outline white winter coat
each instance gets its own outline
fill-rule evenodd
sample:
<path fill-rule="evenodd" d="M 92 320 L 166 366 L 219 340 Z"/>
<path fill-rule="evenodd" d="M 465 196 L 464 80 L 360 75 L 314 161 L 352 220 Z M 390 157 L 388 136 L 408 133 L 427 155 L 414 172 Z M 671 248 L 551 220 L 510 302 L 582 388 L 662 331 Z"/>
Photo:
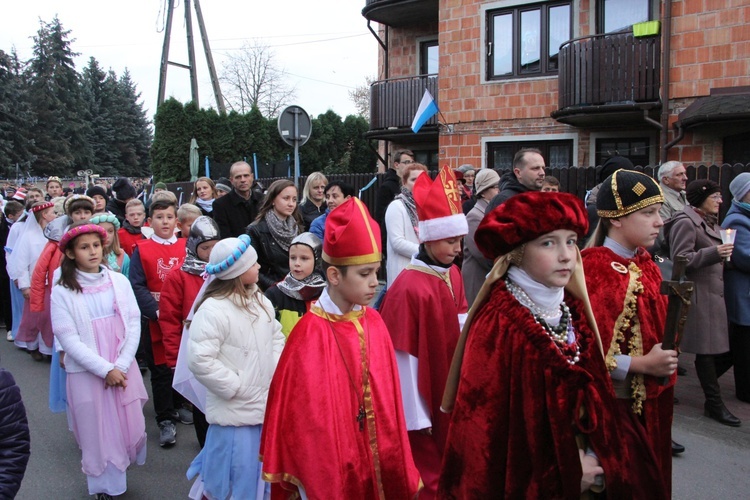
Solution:
<path fill-rule="evenodd" d="M 206 415 L 208 423 L 226 426 L 258 425 L 263 422 L 270 383 L 285 342 L 280 323 L 276 321 L 273 306 L 265 296 L 257 294 L 263 305 L 252 299 L 250 303 L 252 311 L 243 308 L 235 298 L 224 299 L 210 298 L 203 302 L 194 316 L 189 328 L 188 357 L 188 366 L 195 378 L 207 388 Z"/>

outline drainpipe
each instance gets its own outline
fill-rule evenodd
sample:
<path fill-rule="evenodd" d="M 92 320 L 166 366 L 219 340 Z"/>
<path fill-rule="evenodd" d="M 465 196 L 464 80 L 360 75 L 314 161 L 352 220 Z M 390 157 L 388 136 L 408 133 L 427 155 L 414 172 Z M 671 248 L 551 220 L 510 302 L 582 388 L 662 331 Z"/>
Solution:
<path fill-rule="evenodd" d="M 669 101 L 670 97 L 669 88 L 670 84 L 671 46 L 671 36 L 672 0 L 664 0 L 664 12 L 662 24 L 663 29 L 664 47 L 662 61 L 662 108 L 661 121 L 660 144 L 662 145 L 660 153 L 660 163 L 666 162 L 668 150 L 678 141 L 672 141 L 668 144 Z M 681 140 L 683 134 L 680 134 L 678 140 Z"/>

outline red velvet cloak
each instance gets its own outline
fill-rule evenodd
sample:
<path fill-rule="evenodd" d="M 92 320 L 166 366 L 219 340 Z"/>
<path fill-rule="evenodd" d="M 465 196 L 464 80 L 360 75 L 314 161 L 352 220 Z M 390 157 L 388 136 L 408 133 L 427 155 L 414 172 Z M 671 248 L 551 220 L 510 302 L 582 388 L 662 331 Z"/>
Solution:
<path fill-rule="evenodd" d="M 629 344 L 633 336 L 632 328 L 621 320 L 621 315 L 626 308 L 635 309 L 635 318 L 640 328 L 642 340 L 642 353 L 646 354 L 662 339 L 666 314 L 667 298 L 659 293 L 662 280 L 661 272 L 645 250 L 640 249 L 633 259 L 622 258 L 606 247 L 596 247 L 582 251 L 586 281 L 592 307 L 601 336 L 604 352 L 610 365 L 613 338 L 616 330 L 623 332 L 624 340 L 618 343 L 621 354 L 633 355 Z M 666 386 L 660 385 L 655 377 L 644 375 L 645 399 L 642 404 L 642 415 L 637 415 L 633 409 L 633 399 L 622 399 L 618 401 L 620 424 L 623 428 L 635 472 L 643 463 L 655 460 L 660 472 L 661 485 L 646 486 L 650 481 L 646 477 L 651 471 L 641 470 L 633 480 L 648 490 L 650 498 L 669 497 L 671 489 L 671 429 L 673 409 L 673 397 L 674 375 Z M 631 285 L 631 275 L 635 281 Z"/>
<path fill-rule="evenodd" d="M 391 342 L 385 326 L 377 312 L 367 307 L 341 316 L 329 315 L 330 323 L 321 309 L 314 306 L 300 320 L 290 334 L 271 383 L 261 441 L 261 456 L 264 480 L 280 484 L 272 488 L 272 498 L 295 498 L 300 484 L 310 499 L 407 499 L 415 497 L 422 485 L 410 451 L 403 414 L 397 367 Z M 366 416 L 363 431 L 356 418 L 363 393 Z M 363 385 L 363 356 L 369 366 L 369 379 Z M 354 381 L 355 391 L 349 373 Z"/>
<path fill-rule="evenodd" d="M 380 309 L 380 313 L 390 333 L 394 348 L 418 358 L 418 391 L 429 406 L 432 423 L 432 434 L 440 451 L 444 449 L 451 416 L 440 411 L 440 406 L 449 370 L 460 332 L 458 314 L 465 314 L 468 310 L 461 274 L 457 266 L 453 265 L 449 271 L 452 292 L 439 276 L 408 267 L 397 278 L 386 294 Z"/>
<path fill-rule="evenodd" d="M 570 308 L 580 347 L 579 363 L 571 366 L 540 325 L 535 322 L 531 313 L 508 292 L 504 282 L 498 281 L 493 288 L 489 299 L 477 313 L 468 335 L 457 398 L 452 414 L 438 497 L 462 499 L 487 498 L 579 498 L 581 470 L 576 434 L 583 435 L 605 469 L 607 498 L 632 498 L 625 468 L 628 458 L 612 415 L 614 403 L 610 381 L 600 352 L 578 302 L 567 296 L 566 301 Z"/>

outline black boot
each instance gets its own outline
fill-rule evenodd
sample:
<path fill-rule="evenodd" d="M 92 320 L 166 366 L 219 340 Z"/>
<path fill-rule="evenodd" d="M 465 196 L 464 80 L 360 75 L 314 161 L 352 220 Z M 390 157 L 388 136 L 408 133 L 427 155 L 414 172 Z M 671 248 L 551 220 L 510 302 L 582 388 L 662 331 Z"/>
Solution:
<path fill-rule="evenodd" d="M 736 427 L 741 426 L 741 421 L 730 412 L 725 406 L 722 400 L 716 370 L 716 366 L 714 356 L 708 355 L 696 355 L 695 365 L 696 371 L 706 398 L 706 401 L 704 405 L 705 415 L 725 425 Z"/>
<path fill-rule="evenodd" d="M 743 402 L 750 403 L 750 326 L 744 326 L 730 323 L 730 351 L 733 357 L 736 397 Z"/>
<path fill-rule="evenodd" d="M 678 443 L 672 439 L 671 444 L 672 456 L 676 456 L 684 452 L 686 447 Z"/>

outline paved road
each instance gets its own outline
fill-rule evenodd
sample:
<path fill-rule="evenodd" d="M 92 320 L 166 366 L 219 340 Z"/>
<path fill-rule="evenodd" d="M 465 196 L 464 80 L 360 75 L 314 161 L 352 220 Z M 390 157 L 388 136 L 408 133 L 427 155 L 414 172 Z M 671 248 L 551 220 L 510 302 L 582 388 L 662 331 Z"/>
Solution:
<path fill-rule="evenodd" d="M 687 447 L 687 452 L 673 461 L 673 498 L 680 499 L 734 498 L 750 499 L 750 405 L 737 401 L 734 397 L 731 371 L 721 379 L 727 407 L 745 422 L 741 428 L 730 428 L 719 424 L 702 415 L 703 400 L 690 355 L 683 355 L 680 363 L 688 369 L 688 376 L 679 377 L 676 393 L 681 402 L 675 408 L 674 438 Z M 51 414 L 47 405 L 49 363 L 35 362 L 24 352 L 1 339 L 0 344 L 0 365 L 10 370 L 18 380 L 28 412 L 32 435 L 32 455 L 18 498 L 32 500 L 51 498 L 67 500 L 88 498 L 85 478 L 80 469 L 80 454 L 72 434 L 67 429 L 65 414 Z M 158 445 L 158 434 L 150 401 L 145 408 L 149 446 L 146 466 L 131 468 L 128 474 L 129 491 L 121 499 L 185 499 L 191 485 L 184 475 L 189 464 L 199 449 L 192 426 L 178 425 L 178 444 L 172 449 L 161 449 Z M 150 383 L 146 379 L 146 387 L 150 390 Z"/>
<path fill-rule="evenodd" d="M 65 414 L 52 414 L 48 408 L 49 362 L 34 362 L 29 355 L 5 341 L 5 330 L 1 330 L 0 351 L 0 365 L 12 372 L 21 388 L 31 431 L 31 455 L 26 474 L 17 498 L 23 500 L 55 499 L 66 500 L 94 498 L 88 495 L 85 476 L 81 471 L 81 456 L 73 435 L 68 429 Z M 144 409 L 146 419 L 148 439 L 148 454 L 145 466 L 133 467 L 128 471 L 128 493 L 117 498 L 125 500 L 158 499 L 171 500 L 186 499 L 191 485 L 185 476 L 186 469 L 199 450 L 193 427 L 177 424 L 177 444 L 168 450 L 158 446 L 158 430 L 155 422 L 153 407 L 149 400 Z M 150 384 L 147 373 L 144 381 L 150 396 Z"/>

